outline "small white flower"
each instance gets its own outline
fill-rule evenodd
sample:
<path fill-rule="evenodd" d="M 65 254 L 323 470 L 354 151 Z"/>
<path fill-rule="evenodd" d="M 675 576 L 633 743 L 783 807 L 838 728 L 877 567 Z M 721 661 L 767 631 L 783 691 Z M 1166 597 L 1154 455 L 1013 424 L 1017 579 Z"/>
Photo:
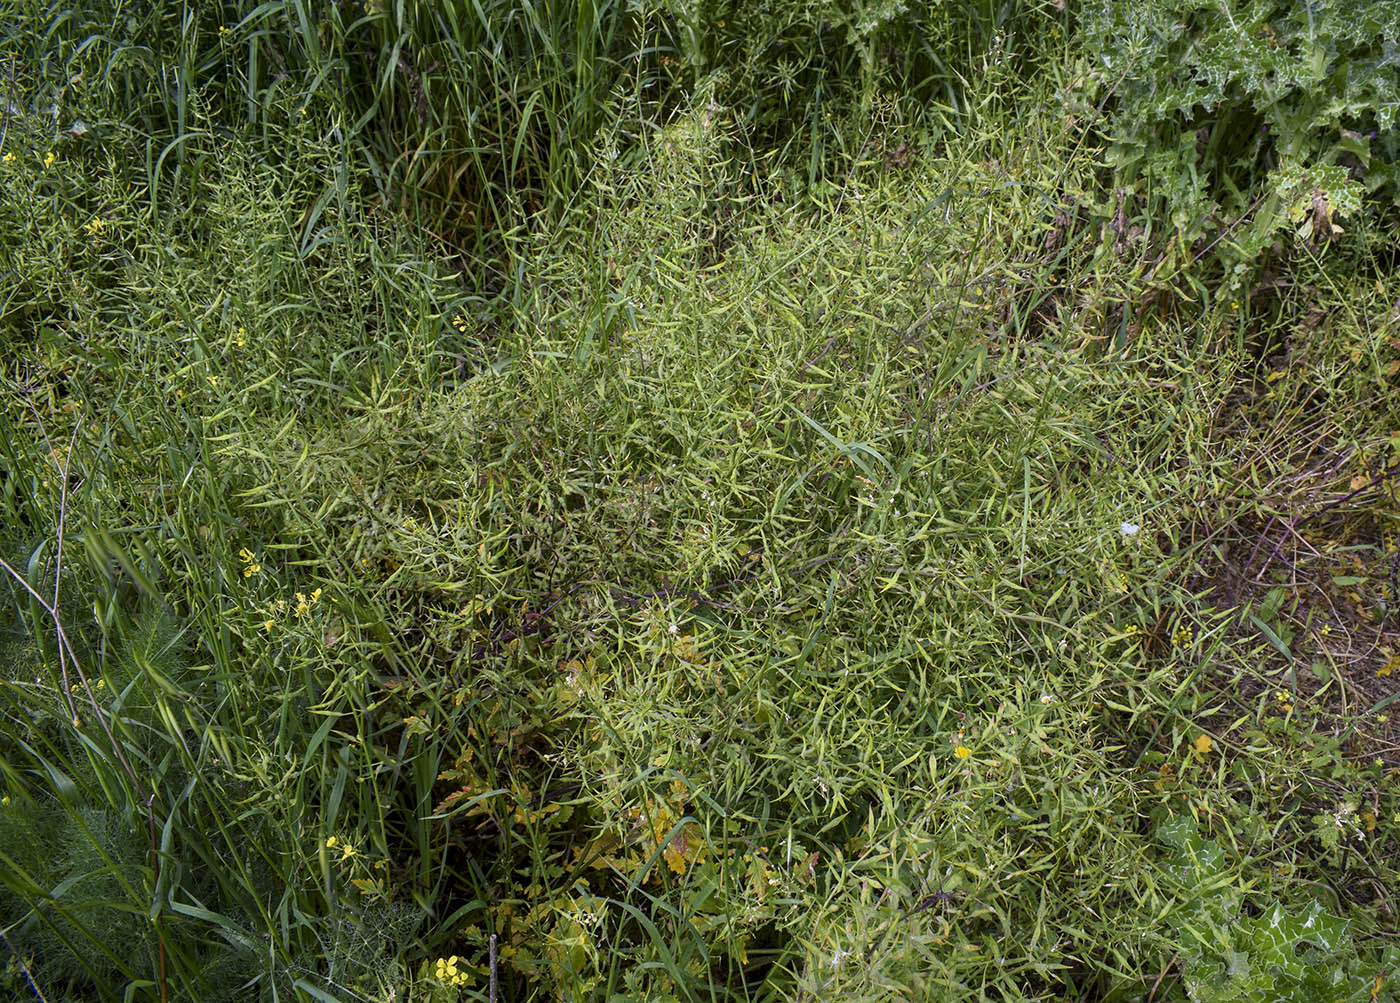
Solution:
<path fill-rule="evenodd" d="M 1131 538 L 1138 534 L 1140 527 L 1138 524 L 1124 521 L 1120 526 L 1120 533 L 1123 538 Z"/>

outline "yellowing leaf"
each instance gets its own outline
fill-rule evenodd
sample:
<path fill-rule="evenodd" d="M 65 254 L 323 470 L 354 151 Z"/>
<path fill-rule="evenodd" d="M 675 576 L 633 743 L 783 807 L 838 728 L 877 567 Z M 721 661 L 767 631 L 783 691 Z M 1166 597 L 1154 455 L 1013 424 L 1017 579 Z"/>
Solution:
<path fill-rule="evenodd" d="M 684 874 L 686 867 L 686 854 L 687 842 L 684 832 L 680 832 L 670 841 L 663 852 L 663 856 L 669 868 L 678 875 Z"/>
<path fill-rule="evenodd" d="M 378 880 L 363 878 L 353 878 L 350 883 L 358 888 L 362 893 L 371 898 L 377 898 L 384 897 L 384 891 L 379 885 Z"/>

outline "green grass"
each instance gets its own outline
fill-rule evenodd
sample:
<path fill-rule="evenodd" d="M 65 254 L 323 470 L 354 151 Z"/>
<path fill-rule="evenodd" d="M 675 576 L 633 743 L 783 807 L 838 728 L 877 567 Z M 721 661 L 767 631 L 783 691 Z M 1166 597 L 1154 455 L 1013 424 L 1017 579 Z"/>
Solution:
<path fill-rule="evenodd" d="M 3 983 L 18 999 L 488 1000 L 493 971 L 500 1000 L 1349 999 L 1394 998 L 1399 831 L 1394 668 L 1395 275 L 1375 258 L 1297 251 L 1285 277 L 1240 300 L 1197 295 L 1085 209 L 1104 195 L 1096 136 L 1063 115 L 1050 78 L 1013 100 L 1016 76 L 990 56 L 948 143 L 892 103 L 845 122 L 851 154 L 829 182 L 775 154 L 746 115 L 708 88 L 630 139 L 619 115 L 575 153 L 587 168 L 555 175 L 570 209 L 497 228 L 489 254 L 465 254 L 397 213 L 327 107 L 272 96 L 258 128 L 197 135 L 178 183 L 158 184 L 138 125 L 61 133 L 23 102 L 6 129 L 0 177 L 0 358 L 0 555 L 8 564 L 0 712 L 0 923 L 11 955 Z"/>

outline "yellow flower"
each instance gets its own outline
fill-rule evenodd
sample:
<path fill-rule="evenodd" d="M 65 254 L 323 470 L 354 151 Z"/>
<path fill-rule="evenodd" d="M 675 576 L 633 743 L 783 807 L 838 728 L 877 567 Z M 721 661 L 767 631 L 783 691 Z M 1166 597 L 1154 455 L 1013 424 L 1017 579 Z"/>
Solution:
<path fill-rule="evenodd" d="M 326 848 L 333 848 L 338 845 L 339 841 L 335 835 L 331 835 L 326 840 L 325 844 Z"/>
<path fill-rule="evenodd" d="M 274 620 L 269 619 L 269 620 L 264 621 L 263 626 L 264 631 L 270 634 L 275 624 Z"/>
<path fill-rule="evenodd" d="M 15 155 L 11 152 L 7 152 L 2 159 L 4 164 L 7 166 L 11 165 L 16 161 Z"/>
<path fill-rule="evenodd" d="M 973 754 L 969 747 L 958 745 L 953 752 L 958 759 L 967 759 Z"/>
<path fill-rule="evenodd" d="M 1211 752 L 1213 744 L 1212 740 L 1208 735 L 1202 734 L 1194 741 L 1193 745 L 1194 749 L 1198 755 L 1203 757 Z"/>
<path fill-rule="evenodd" d="M 460 986 L 465 984 L 467 980 L 466 974 L 459 969 L 458 964 L 462 959 L 456 955 L 449 958 L 440 958 L 436 960 L 435 971 L 436 977 L 441 981 L 454 986 Z"/>
<path fill-rule="evenodd" d="M 46 169 L 51 168 L 58 158 L 54 152 L 51 151 L 46 154 L 44 161 L 44 166 Z"/>
<path fill-rule="evenodd" d="M 252 563 L 243 568 L 243 575 L 245 578 L 249 578 L 261 571 L 261 566 L 257 563 Z"/>
<path fill-rule="evenodd" d="M 4 795 L 6 796 L 0 797 L 0 806 L 8 807 L 11 803 L 11 799 L 8 795 Z"/>
<path fill-rule="evenodd" d="M 218 376 L 214 376 L 206 376 L 206 379 L 210 386 L 214 388 L 217 388 L 219 380 Z"/>
<path fill-rule="evenodd" d="M 103 233 L 107 227 L 107 223 L 99 217 L 95 216 L 83 227 L 90 236 L 97 236 Z"/>
<path fill-rule="evenodd" d="M 307 109 L 304 105 L 299 110 L 299 114 L 304 117 L 308 114 Z"/>
<path fill-rule="evenodd" d="M 239 326 L 236 331 L 232 340 L 235 347 L 242 348 L 246 346 L 246 331 L 243 326 Z"/>
<path fill-rule="evenodd" d="M 225 37 L 231 34 L 231 30 L 225 25 L 221 25 L 218 30 L 220 35 Z"/>

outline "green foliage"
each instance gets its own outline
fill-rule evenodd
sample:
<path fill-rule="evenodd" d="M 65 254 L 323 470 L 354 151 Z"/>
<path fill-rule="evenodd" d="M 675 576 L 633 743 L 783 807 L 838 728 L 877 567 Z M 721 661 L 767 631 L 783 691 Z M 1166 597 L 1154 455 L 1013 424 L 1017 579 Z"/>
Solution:
<path fill-rule="evenodd" d="M 0 682 L 0 924 L 18 952 L 0 987 L 77 998 L 183 999 L 485 1000 L 494 938 L 501 1000 L 1241 999 L 1265 990 L 1363 999 L 1388 964 L 1384 909 L 1394 909 L 1400 788 L 1357 743 L 1384 740 L 1384 693 L 1358 707 L 1357 654 L 1322 642 L 1293 583 L 1237 608 L 1215 588 L 1221 555 L 1269 551 L 1258 527 L 1298 527 L 1299 499 L 1333 499 L 1391 445 L 1400 350 L 1382 323 L 1400 291 L 1379 257 L 1299 263 L 1273 314 L 1244 294 L 1235 310 L 1148 310 L 1154 282 L 1132 258 L 1103 253 L 1101 151 L 1058 103 L 1068 70 L 1036 68 L 1074 53 L 1057 5 L 305 5 L 7 7 L 5 44 L 18 55 L 0 202 L 0 533 L 5 669 Z M 1356 180 L 1339 161 L 1275 176 L 1291 226 L 1314 225 L 1312 191 L 1361 218 Z M 490 254 L 464 254 L 419 225 L 478 226 Z M 1356 522 L 1382 518 L 1380 492 L 1355 496 Z M 43 607 L 54 594 L 75 666 Z M 1340 701 L 1349 732 L 1321 715 Z M 1288 318 L 1317 315 L 1310 338 Z"/>
<path fill-rule="evenodd" d="M 307 662 L 325 642 L 310 618 L 246 663 L 228 626 L 245 623 L 254 636 L 252 578 L 232 547 L 211 564 L 205 549 L 230 512 L 221 501 L 233 481 L 217 456 L 218 416 L 289 413 L 317 404 L 311 373 L 371 392 L 384 372 L 438 371 L 452 335 L 440 305 L 425 311 L 416 297 L 446 290 L 413 256 L 379 241 L 380 220 L 346 208 L 323 151 L 301 146 L 318 164 L 290 175 L 258 164 L 246 144 L 224 146 L 223 169 L 203 175 L 199 208 L 153 215 L 119 180 L 131 165 L 92 147 L 52 147 L 44 134 L 18 122 L 7 135 L 6 192 L 4 264 L 32 284 L 9 302 L 0 332 L 7 362 L 0 456 L 5 558 L 40 596 L 54 596 L 62 486 L 68 484 L 60 613 L 88 684 L 58 658 L 53 623 L 36 599 L 5 572 L 7 650 L 0 757 L 8 782 L 0 845 L 7 858 L 5 930 L 32 974 L 47 991 L 108 999 L 164 979 L 174 998 L 265 999 L 315 991 L 369 998 L 405 977 L 401 947 L 420 928 L 425 911 L 404 888 L 415 872 L 389 868 L 394 798 L 353 785 L 347 797 L 340 774 L 359 734 L 332 733 L 321 725 L 349 716 L 364 687 L 317 675 Z M 380 362 L 357 352 L 363 371 L 345 365 L 345 324 L 393 324 L 399 336 Z M 323 612 L 321 588 L 297 578 L 280 598 L 294 624 L 299 589 Z M 324 202 L 298 231 L 287 226 L 286 206 Z M 339 819 L 348 801 L 374 808 L 378 826 Z M 168 267 L 193 257 L 225 263 L 225 271 Z M 140 357 L 140 385 L 162 390 L 133 392 L 127 361 Z M 324 848 L 330 834 L 356 851 L 352 856 Z M 381 259 L 383 285 L 361 284 Z"/>
<path fill-rule="evenodd" d="M 1046 5 L 1031 2 L 993 3 L 934 2 L 815 0 L 776 4 L 717 2 L 710 0 L 663 0 L 655 5 L 668 26 L 691 94 L 702 81 L 712 84 L 715 100 L 732 111 L 759 150 L 786 149 L 789 163 L 807 171 L 811 182 L 845 172 L 873 137 L 852 128 L 883 102 L 896 103 L 900 120 L 916 126 L 903 135 L 873 136 L 874 142 L 892 153 L 898 143 L 914 144 L 922 131 L 925 142 L 964 120 L 968 79 L 1016 51 L 1023 73 L 1036 65 L 1061 27 Z"/>
<path fill-rule="evenodd" d="M 1394 945 L 1380 957 L 1360 958 L 1345 921 L 1325 911 L 1318 902 L 1291 906 L 1247 894 L 1248 885 L 1234 877 L 1224 851 L 1216 841 L 1202 839 L 1192 818 L 1182 815 L 1158 825 L 1157 837 L 1170 851 L 1168 867 L 1181 896 L 1171 918 L 1182 939 L 1185 988 L 1195 1003 L 1222 1003 L 1235 1000 L 1336 1001 L 1366 998 L 1378 973 L 1391 969 L 1400 953 Z"/>
<path fill-rule="evenodd" d="M 1114 103 L 1108 159 L 1120 181 L 1148 199 L 1148 213 L 1187 243 L 1218 241 L 1227 263 L 1254 261 L 1269 248 L 1279 228 L 1310 218 L 1298 235 L 1319 244 L 1329 240 L 1337 219 L 1356 219 L 1372 240 L 1382 240 L 1375 216 L 1400 204 L 1396 118 L 1399 107 L 1400 14 L 1391 2 L 1232 0 L 1223 3 L 1170 0 L 1125 4 L 1096 0 L 1079 13 L 1084 42 L 1100 92 Z"/>
<path fill-rule="evenodd" d="M 201 929 L 182 928 L 171 914 L 153 922 L 149 912 L 155 887 L 155 854 L 143 798 L 124 772 L 119 756 L 141 768 L 145 782 L 179 787 L 187 781 L 179 764 L 159 760 L 161 745 L 142 741 L 143 736 L 160 735 L 161 721 L 150 701 L 153 680 L 167 686 L 181 677 L 169 654 L 170 624 L 162 614 L 150 610 L 133 625 L 131 657 L 144 662 L 159 647 L 148 673 L 124 680 L 120 671 L 80 681 L 73 662 L 68 663 L 71 703 L 61 698 L 62 684 L 52 663 L 32 648 L 11 644 L 0 700 L 6 720 L 25 723 L 22 730 L 7 729 L 0 751 L 9 783 L 0 816 L 0 851 L 6 864 L 2 905 L 10 946 L 45 985 L 109 998 L 126 985 L 153 985 L 160 954 L 172 955 L 171 978 L 210 999 L 233 998 L 237 977 L 247 970 L 247 960 L 227 943 L 207 941 Z M 212 883 L 170 859 L 160 889 L 175 901 L 188 897 L 224 908 Z M 95 653 L 74 633 L 81 666 Z M 105 721 L 115 738 L 107 747 L 97 721 Z M 37 655 L 41 673 L 32 675 Z"/>
<path fill-rule="evenodd" d="M 30 0 L 12 5 L 0 26 L 20 60 L 30 112 L 67 145 L 102 143 L 130 129 L 148 140 L 144 177 L 154 201 L 163 185 L 192 185 L 218 154 L 218 138 L 240 130 L 261 133 L 267 152 L 277 151 L 287 127 L 305 118 L 380 190 L 437 231 L 465 238 L 482 253 L 541 211 L 565 212 L 604 148 L 630 150 L 705 84 L 740 115 L 760 156 L 780 149 L 813 180 L 846 170 L 869 137 L 849 128 L 885 95 L 898 95 L 904 120 L 917 120 L 935 97 L 945 125 L 962 120 L 966 79 L 984 70 L 983 53 L 1019 45 L 1024 62 L 1045 25 L 1035 4 L 868 4 L 837 0 L 798 4 L 627 3 L 611 0 L 521 6 L 506 0 L 470 5 L 403 1 L 307 6 L 294 0 L 187 5 L 109 0 L 63 8 Z"/>

